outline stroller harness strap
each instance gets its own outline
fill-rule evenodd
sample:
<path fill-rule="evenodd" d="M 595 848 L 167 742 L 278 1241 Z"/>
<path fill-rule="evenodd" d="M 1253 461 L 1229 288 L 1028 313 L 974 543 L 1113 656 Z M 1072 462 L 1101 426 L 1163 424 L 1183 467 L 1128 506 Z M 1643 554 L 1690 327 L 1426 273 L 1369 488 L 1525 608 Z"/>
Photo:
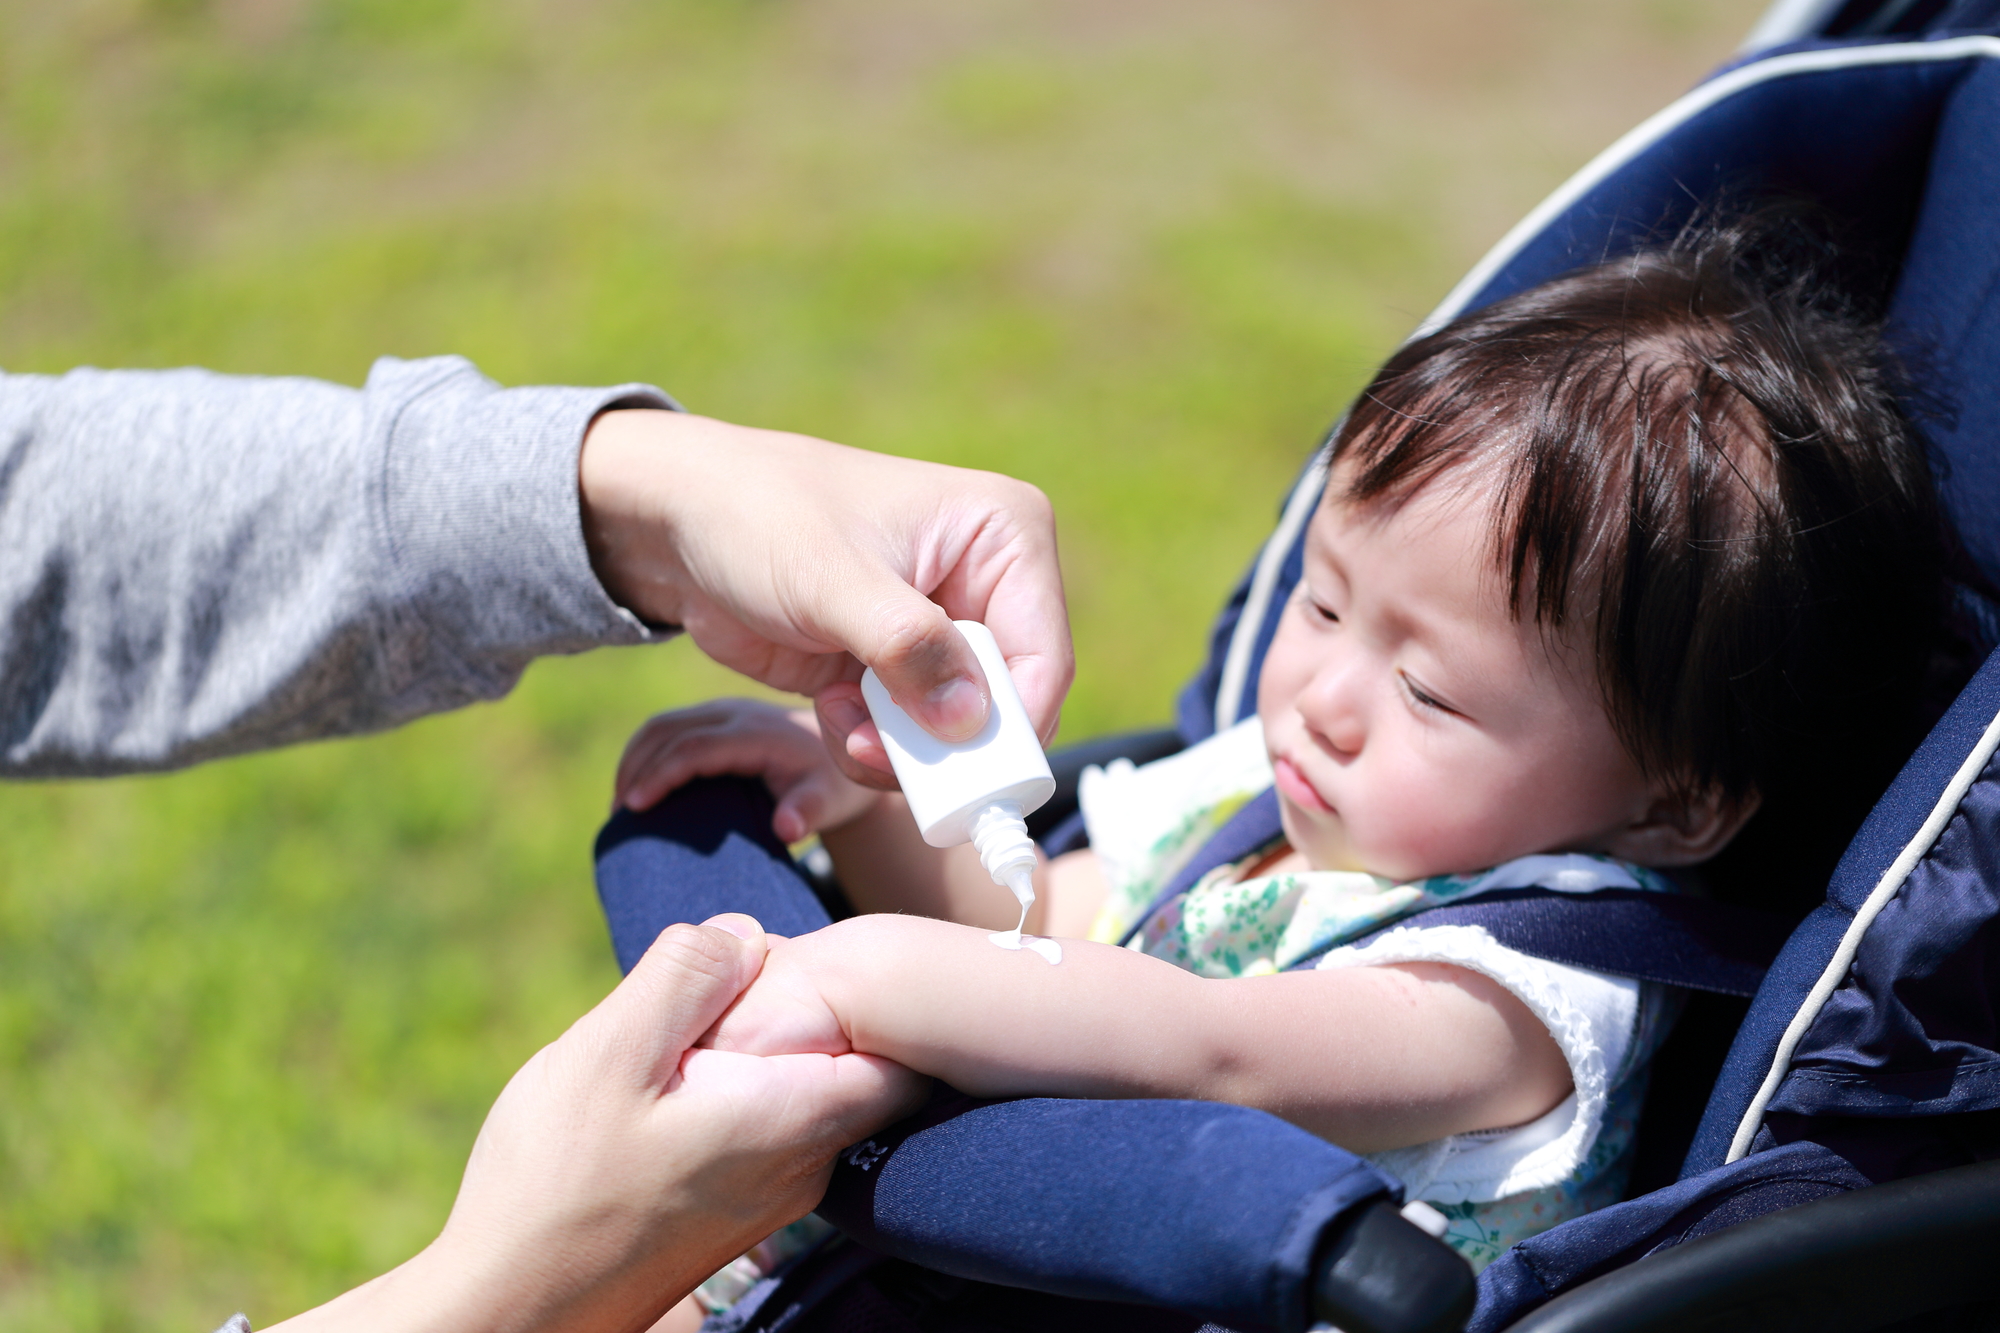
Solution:
<path fill-rule="evenodd" d="M 1399 925 L 1479 925 L 1500 944 L 1531 956 L 1593 971 L 1745 998 L 1754 995 L 1771 963 L 1791 933 L 1788 923 L 1774 914 L 1712 901 L 1643 890 L 1606 889 L 1580 894 L 1531 888 L 1492 891 L 1469 903 L 1442 905 L 1354 941 L 1361 944 Z"/>
<path fill-rule="evenodd" d="M 1753 996 L 1789 934 L 1791 924 L 1770 913 L 1683 895 L 1615 888 L 1579 893 L 1531 887 L 1490 890 L 1469 901 L 1438 906 L 1401 918 L 1350 942 L 1361 944 L 1389 930 L 1410 925 L 1468 925 L 1481 927 L 1502 945 L 1533 957 L 1602 973 L 1740 997 Z M 1276 791 L 1269 788 L 1234 814 L 1172 878 L 1140 921 L 1220 867 L 1240 860 L 1283 837 Z M 1314 967 L 1326 949 L 1300 959 L 1291 970 Z M 1127 943 L 1139 929 L 1136 924 L 1120 943 Z"/>

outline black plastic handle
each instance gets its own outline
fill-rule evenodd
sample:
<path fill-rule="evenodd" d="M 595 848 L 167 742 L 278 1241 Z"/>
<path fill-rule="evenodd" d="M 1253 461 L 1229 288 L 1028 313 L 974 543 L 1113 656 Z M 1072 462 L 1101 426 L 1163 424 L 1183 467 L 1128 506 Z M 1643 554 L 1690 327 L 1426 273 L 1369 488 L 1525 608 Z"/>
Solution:
<path fill-rule="evenodd" d="M 1405 1219 L 1393 1203 L 1378 1199 L 1358 1209 L 1331 1228 L 1316 1262 L 1313 1289 L 1314 1315 L 1345 1333 L 1459 1333 L 1473 1310 L 1477 1286 L 1471 1268 L 1448 1246 Z"/>
<path fill-rule="evenodd" d="M 1511 1326 L 1508 1333 L 1675 1333 L 1694 1328 L 1711 1333 L 1858 1333 L 1926 1313 L 2000 1298 L 1993 1255 L 2000 1244 L 2000 1161 L 1989 1161 L 1871 1187 L 1779 1211 L 1642 1259 L 1569 1291 Z"/>

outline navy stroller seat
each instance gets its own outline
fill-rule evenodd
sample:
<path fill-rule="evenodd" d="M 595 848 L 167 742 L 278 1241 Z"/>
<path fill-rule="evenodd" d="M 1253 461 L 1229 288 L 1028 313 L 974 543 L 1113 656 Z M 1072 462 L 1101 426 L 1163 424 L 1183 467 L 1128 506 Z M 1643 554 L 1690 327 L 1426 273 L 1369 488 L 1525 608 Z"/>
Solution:
<path fill-rule="evenodd" d="M 1867 1328 L 1988 1298 L 1979 1250 L 2000 1238 L 2000 1177 L 1979 1164 L 2000 1150 L 2000 658 L 1962 692 L 1845 850 L 1823 901 L 1793 932 L 1749 1005 L 1719 1077 L 1676 1089 L 1690 1106 L 1707 1101 L 1675 1182 L 1517 1245 L 1480 1276 L 1472 1329 Z M 1020 1101 L 977 1105 L 942 1097 L 927 1113 L 845 1154 L 821 1211 L 859 1242 L 810 1260 L 746 1301 L 737 1326 L 806 1329 L 823 1298 L 889 1257 L 906 1267 L 902 1287 L 843 1308 L 844 1327 L 925 1328 L 1304 1328 L 1316 1316 L 1347 1329 L 1450 1329 L 1466 1319 L 1463 1266 L 1395 1216 L 1401 1186 L 1356 1158 L 1257 1111 L 1195 1103 Z M 1811 198 L 1848 224 L 1850 249 L 1889 286 L 1887 331 L 1942 408 L 1923 418 L 1967 559 L 1988 584 L 2000 579 L 2000 8 L 1991 2 L 1785 3 L 1759 31 L 1788 42 L 1728 68 L 1621 140 L 1530 215 L 1451 294 L 1425 327 L 1669 232 L 1707 200 L 1774 193 Z M 629 967 L 663 925 L 724 910 L 750 911 L 779 932 L 814 928 L 830 914 L 768 832 L 769 804 L 757 784 L 723 781 L 694 785 L 644 816 L 618 816 L 599 839 L 599 882 L 622 965 Z M 1088 757 L 1169 751 L 1252 713 L 1258 669 L 1300 565 L 1301 538 L 1324 478 L 1309 468 L 1214 632 L 1210 660 L 1180 700 L 1178 732 L 1086 748 Z M 1660 923 L 1665 956 L 1629 959 L 1630 933 L 1550 925 L 1533 895 L 1485 905 L 1488 922 L 1517 948 L 1629 975 L 1659 975 L 1741 994 L 1758 972 L 1724 922 Z M 1993 646 L 2000 617 L 1970 590 L 1965 609 Z M 961 1318 L 967 1282 L 993 1307 L 1023 1302 L 985 1320 Z M 1648 1111 L 1641 1144 L 1682 1146 Z M 1045 820 L 1039 832 L 1059 849 L 1077 828 Z M 1989 1308 L 1963 1327 L 2000 1326 Z"/>

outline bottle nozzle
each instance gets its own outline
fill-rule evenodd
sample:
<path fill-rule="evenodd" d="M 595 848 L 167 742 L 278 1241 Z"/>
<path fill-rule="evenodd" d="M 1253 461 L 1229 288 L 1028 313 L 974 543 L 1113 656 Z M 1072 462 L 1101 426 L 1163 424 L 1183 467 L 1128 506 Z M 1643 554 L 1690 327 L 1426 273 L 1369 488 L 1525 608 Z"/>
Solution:
<path fill-rule="evenodd" d="M 1025 908 L 1035 900 L 1032 877 L 1036 862 L 1035 845 L 1028 833 L 1019 804 L 1013 801 L 999 801 L 988 806 L 973 819 L 971 839 L 985 869 L 995 883 L 1009 888 Z"/>

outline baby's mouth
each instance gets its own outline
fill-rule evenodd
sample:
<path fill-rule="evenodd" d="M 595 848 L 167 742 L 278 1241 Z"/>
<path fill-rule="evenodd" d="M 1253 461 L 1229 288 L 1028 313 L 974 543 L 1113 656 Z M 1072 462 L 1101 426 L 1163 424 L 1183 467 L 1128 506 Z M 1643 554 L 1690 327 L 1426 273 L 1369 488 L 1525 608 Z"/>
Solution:
<path fill-rule="evenodd" d="M 1280 755 L 1272 760 L 1275 784 L 1281 795 L 1306 812 L 1321 814 L 1333 814 L 1334 809 L 1291 760 Z"/>

